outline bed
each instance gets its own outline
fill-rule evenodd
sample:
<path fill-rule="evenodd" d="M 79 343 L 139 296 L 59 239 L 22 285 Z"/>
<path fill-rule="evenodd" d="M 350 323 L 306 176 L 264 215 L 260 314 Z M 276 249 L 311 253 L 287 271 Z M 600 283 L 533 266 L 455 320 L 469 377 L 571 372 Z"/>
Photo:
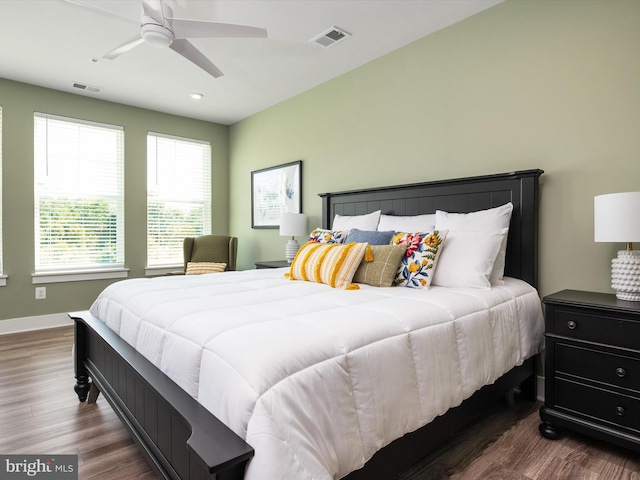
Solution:
<path fill-rule="evenodd" d="M 392 368 L 387 374 L 396 385 L 435 375 L 439 381 L 461 386 L 449 389 L 448 400 L 426 402 L 421 395 L 395 396 L 391 405 L 368 400 L 389 391 L 351 375 L 354 370 L 383 370 L 388 360 L 375 364 L 375 348 L 389 337 L 399 346 L 418 338 L 420 332 L 440 327 L 439 319 L 426 326 L 419 320 L 390 320 L 403 305 L 414 304 L 413 310 L 452 310 L 449 288 L 431 288 L 428 305 L 418 291 L 399 288 L 328 292 L 324 285 L 286 280 L 281 270 L 236 272 L 192 278 L 132 279 L 108 287 L 114 299 L 98 303 L 92 312 L 72 312 L 76 331 L 76 391 L 80 400 L 95 401 L 99 391 L 107 399 L 151 463 L 164 478 L 260 479 L 265 478 L 393 478 L 481 413 L 485 405 L 519 386 L 524 395 L 535 398 L 535 356 L 541 348 L 540 317 L 530 325 L 521 319 L 489 332 L 484 350 L 498 335 L 501 342 L 516 345 L 514 352 L 484 362 L 472 361 L 480 357 L 464 353 L 468 363 L 488 364 L 475 373 L 458 367 L 445 374 L 447 361 L 426 373 L 419 373 L 422 356 L 437 348 L 437 342 L 426 350 L 395 348 L 400 358 L 409 350 L 413 373 L 407 376 Z M 487 291 L 464 292 L 465 302 L 459 302 L 452 316 L 475 318 L 470 306 L 484 304 L 490 311 L 513 311 L 514 317 L 527 303 L 540 309 L 538 294 L 526 285 L 537 285 L 537 239 L 538 169 L 495 175 L 319 195 L 323 205 L 323 227 L 329 228 L 335 215 L 362 215 L 378 210 L 395 215 L 417 215 L 437 211 L 470 212 L 512 203 L 514 207 L 509 230 L 504 286 Z M 192 305 L 209 302 L 209 291 L 219 292 L 215 306 L 227 314 L 214 326 L 204 322 Z M 338 338 L 331 350 L 321 357 L 311 347 L 322 335 Z M 207 347 L 200 352 L 166 354 L 185 341 Z M 158 324 L 123 322 L 127 316 L 141 317 L 143 311 Z M 225 322 L 235 315 L 248 325 L 225 330 Z M 155 309 L 140 301 L 146 297 L 156 304 L 175 297 L 175 302 Z M 276 336 L 264 325 L 291 321 Z M 516 330 L 535 340 L 526 346 L 512 334 Z M 345 318 L 354 318 L 350 332 L 339 331 Z M 316 400 L 330 407 L 317 411 L 306 407 Z M 346 382 L 325 379 L 335 369 Z M 464 336 L 465 329 L 451 330 L 443 322 L 441 330 Z M 270 465 L 275 457 L 283 457 L 284 466 Z M 238 298 L 240 289 L 252 298 L 251 302 Z M 189 301 L 179 296 L 189 283 Z M 384 317 L 367 327 L 364 319 Z M 511 315 L 501 313 L 497 317 L 509 323 Z M 354 413 L 341 416 L 341 404 Z M 343 431 L 339 427 L 355 419 L 355 424 Z M 481 331 L 468 326 L 467 337 Z M 425 388 L 425 381 L 416 382 L 416 391 Z M 168 343 L 153 341 L 159 338 L 176 338 Z M 159 324 L 172 334 L 158 333 Z M 195 370 L 188 368 L 196 359 L 200 361 Z M 279 300 L 270 311 L 267 301 Z M 256 364 L 247 365 L 249 358 L 258 357 Z M 284 363 L 272 362 L 275 357 L 284 357 Z M 352 441 L 353 432 L 365 440 Z M 245 390 L 256 396 L 249 402 Z M 188 310 L 173 310 L 179 303 Z M 240 370 L 243 382 L 234 381 Z M 505 373 L 499 369 L 511 365 Z"/>

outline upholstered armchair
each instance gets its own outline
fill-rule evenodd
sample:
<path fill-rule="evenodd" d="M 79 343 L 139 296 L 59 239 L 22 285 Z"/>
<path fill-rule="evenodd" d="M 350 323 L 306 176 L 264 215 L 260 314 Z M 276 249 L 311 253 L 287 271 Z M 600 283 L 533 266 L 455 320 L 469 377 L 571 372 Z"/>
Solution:
<path fill-rule="evenodd" d="M 202 236 L 185 238 L 183 243 L 184 255 L 184 267 L 186 272 L 187 262 L 206 262 L 227 263 L 226 271 L 236 271 L 237 245 L 237 238 L 224 235 L 204 235 Z"/>

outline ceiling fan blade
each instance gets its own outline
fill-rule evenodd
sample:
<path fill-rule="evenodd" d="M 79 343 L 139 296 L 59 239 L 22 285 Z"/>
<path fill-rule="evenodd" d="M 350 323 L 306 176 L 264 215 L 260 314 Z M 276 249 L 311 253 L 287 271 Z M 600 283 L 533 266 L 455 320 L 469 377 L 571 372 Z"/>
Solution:
<path fill-rule="evenodd" d="M 149 17 L 161 25 L 165 25 L 163 21 L 164 17 L 162 10 L 162 1 L 154 2 L 150 0 L 142 0 L 142 9 L 143 15 Z"/>
<path fill-rule="evenodd" d="M 171 24 L 176 38 L 253 38 L 267 38 L 267 28 L 260 27 L 196 20 L 173 18 L 167 18 Z"/>
<path fill-rule="evenodd" d="M 188 41 L 183 39 L 176 39 L 170 46 L 170 48 L 208 73 L 215 78 L 217 78 L 224 75 L 222 71 Z"/>
<path fill-rule="evenodd" d="M 66 3 L 87 9 L 96 13 L 98 13 L 122 20 L 127 21 L 131 23 L 135 23 L 139 25 L 139 19 L 134 19 L 123 16 L 103 8 L 97 6 L 93 4 L 87 3 L 81 0 L 64 0 Z"/>
<path fill-rule="evenodd" d="M 104 55 L 103 54 L 103 58 L 107 59 L 112 60 L 120 55 L 125 53 L 144 42 L 144 41 L 140 34 L 139 34 L 134 37 L 128 40 L 124 43 L 117 47 L 116 47 Z"/>

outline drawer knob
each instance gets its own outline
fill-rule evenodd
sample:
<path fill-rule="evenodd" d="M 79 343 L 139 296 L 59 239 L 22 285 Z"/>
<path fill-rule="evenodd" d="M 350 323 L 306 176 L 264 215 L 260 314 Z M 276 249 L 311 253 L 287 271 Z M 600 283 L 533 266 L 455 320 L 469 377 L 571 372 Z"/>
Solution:
<path fill-rule="evenodd" d="M 567 323 L 567 327 L 571 330 L 573 330 L 575 329 L 577 325 L 575 321 L 568 321 Z"/>
<path fill-rule="evenodd" d="M 616 409 L 616 414 L 619 416 L 624 416 L 626 412 L 623 406 L 617 406 Z"/>
<path fill-rule="evenodd" d="M 626 371 L 624 368 L 618 367 L 615 371 L 617 376 L 621 378 L 625 377 L 626 375 Z"/>

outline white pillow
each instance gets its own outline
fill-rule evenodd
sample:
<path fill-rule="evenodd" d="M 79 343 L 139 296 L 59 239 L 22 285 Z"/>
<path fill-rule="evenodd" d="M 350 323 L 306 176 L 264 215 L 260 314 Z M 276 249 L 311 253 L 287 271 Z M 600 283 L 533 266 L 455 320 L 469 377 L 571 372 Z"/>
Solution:
<path fill-rule="evenodd" d="M 377 230 L 382 231 L 409 232 L 413 233 L 424 232 L 432 232 L 435 228 L 435 214 L 427 214 L 411 216 L 396 216 L 381 214 Z"/>
<path fill-rule="evenodd" d="M 494 264 L 504 238 L 507 236 L 508 228 L 499 230 L 475 231 L 455 230 L 449 231 L 443 245 L 434 274 L 432 286 L 483 288 L 491 288 L 490 278 Z"/>
<path fill-rule="evenodd" d="M 450 213 L 438 210 L 435 215 L 435 229 L 460 230 L 474 231 L 481 230 L 493 230 L 508 229 L 514 205 L 510 202 L 504 205 L 490 209 L 467 213 Z M 492 284 L 501 284 L 504 276 L 507 242 L 508 235 L 505 235 L 493 267 L 490 280 Z"/>
<path fill-rule="evenodd" d="M 334 217 L 332 225 L 332 230 L 337 230 L 348 231 L 354 228 L 361 230 L 375 231 L 377 228 L 381 212 L 380 210 L 379 210 L 369 214 L 350 216 L 345 216 L 337 214 Z"/>

